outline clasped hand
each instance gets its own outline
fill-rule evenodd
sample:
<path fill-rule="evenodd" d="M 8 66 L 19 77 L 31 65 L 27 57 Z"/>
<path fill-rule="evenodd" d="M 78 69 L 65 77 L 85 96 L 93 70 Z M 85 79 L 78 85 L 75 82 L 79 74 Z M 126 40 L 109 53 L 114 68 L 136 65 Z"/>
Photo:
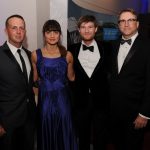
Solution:
<path fill-rule="evenodd" d="M 4 128 L 0 125 L 0 137 L 2 137 L 6 132 Z"/>
<path fill-rule="evenodd" d="M 134 122 L 135 128 L 136 129 L 138 129 L 146 127 L 148 120 L 147 118 L 142 117 L 139 115 L 138 115 Z"/>

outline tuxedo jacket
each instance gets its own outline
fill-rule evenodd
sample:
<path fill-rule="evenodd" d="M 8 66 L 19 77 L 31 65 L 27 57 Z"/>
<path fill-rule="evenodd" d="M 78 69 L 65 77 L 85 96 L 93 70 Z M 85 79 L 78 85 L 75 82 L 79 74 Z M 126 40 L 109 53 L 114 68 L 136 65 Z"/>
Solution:
<path fill-rule="evenodd" d="M 140 113 L 145 116 L 150 117 L 150 41 L 138 35 L 125 59 L 122 67 L 119 73 L 118 72 L 118 66 L 117 57 L 119 49 L 120 43 L 120 38 L 116 41 L 112 42 L 112 58 L 110 66 L 111 70 L 110 77 L 110 88 L 111 106 L 112 114 L 118 116 L 122 118 L 131 119 L 135 119 L 136 116 Z"/>
<path fill-rule="evenodd" d="M 20 66 L 12 53 L 9 48 L 6 42 L 5 44 L 0 47 L 0 125 L 2 125 L 5 129 L 6 130 L 10 128 L 14 128 L 24 124 L 26 120 L 28 115 L 34 116 L 35 112 L 36 105 L 35 104 L 34 96 L 32 88 L 33 82 L 33 77 L 32 68 L 31 70 L 28 83 L 26 81 Z M 30 52 L 27 50 L 23 48 L 25 51 L 30 61 Z"/>
<path fill-rule="evenodd" d="M 79 61 L 78 57 L 81 45 L 81 43 L 74 44 L 68 47 L 68 50 L 72 53 L 74 60 L 75 79 L 76 80 L 72 83 L 73 95 L 73 106 L 75 110 L 81 111 L 88 108 L 89 107 L 89 94 L 92 98 L 92 102 L 90 102 L 92 104 L 90 104 L 92 108 L 98 111 L 102 111 L 102 112 L 106 111 L 106 107 L 108 106 L 108 102 L 107 95 L 108 97 L 107 88 L 108 88 L 107 83 L 107 78 L 105 66 L 105 62 L 104 49 L 102 46 L 102 44 L 97 42 L 100 55 L 100 58 L 90 78 L 85 71 Z"/>

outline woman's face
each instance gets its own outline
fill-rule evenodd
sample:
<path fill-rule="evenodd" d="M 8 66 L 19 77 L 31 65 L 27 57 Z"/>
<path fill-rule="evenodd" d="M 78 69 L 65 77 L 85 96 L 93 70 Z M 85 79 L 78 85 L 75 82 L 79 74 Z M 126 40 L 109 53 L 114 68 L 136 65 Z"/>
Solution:
<path fill-rule="evenodd" d="M 60 39 L 60 32 L 58 31 L 48 31 L 46 32 L 45 33 L 45 42 L 51 45 L 53 45 L 57 44 Z"/>

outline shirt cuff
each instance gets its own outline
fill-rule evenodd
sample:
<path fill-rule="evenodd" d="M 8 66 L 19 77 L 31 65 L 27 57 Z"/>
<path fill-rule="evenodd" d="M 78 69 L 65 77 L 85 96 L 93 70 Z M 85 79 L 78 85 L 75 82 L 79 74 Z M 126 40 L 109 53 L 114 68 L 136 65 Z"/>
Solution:
<path fill-rule="evenodd" d="M 150 118 L 143 115 L 139 113 L 140 116 L 146 119 L 150 119 Z"/>

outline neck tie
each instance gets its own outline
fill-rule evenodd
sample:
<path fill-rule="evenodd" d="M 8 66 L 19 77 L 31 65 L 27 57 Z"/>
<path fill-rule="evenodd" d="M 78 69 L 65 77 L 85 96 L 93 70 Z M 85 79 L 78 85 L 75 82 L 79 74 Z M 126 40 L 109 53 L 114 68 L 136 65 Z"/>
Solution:
<path fill-rule="evenodd" d="M 28 78 L 27 71 L 26 67 L 25 62 L 21 54 L 21 50 L 19 48 L 17 51 L 19 55 L 22 65 L 23 73 L 26 80 L 28 83 Z"/>
<path fill-rule="evenodd" d="M 120 44 L 121 42 L 121 45 L 125 43 L 126 41 L 130 46 L 132 41 L 131 39 L 125 40 L 126 39 L 121 39 Z"/>
<path fill-rule="evenodd" d="M 83 50 L 90 50 L 92 53 L 94 50 L 94 46 L 89 46 L 89 47 L 85 45 L 83 45 Z"/>

